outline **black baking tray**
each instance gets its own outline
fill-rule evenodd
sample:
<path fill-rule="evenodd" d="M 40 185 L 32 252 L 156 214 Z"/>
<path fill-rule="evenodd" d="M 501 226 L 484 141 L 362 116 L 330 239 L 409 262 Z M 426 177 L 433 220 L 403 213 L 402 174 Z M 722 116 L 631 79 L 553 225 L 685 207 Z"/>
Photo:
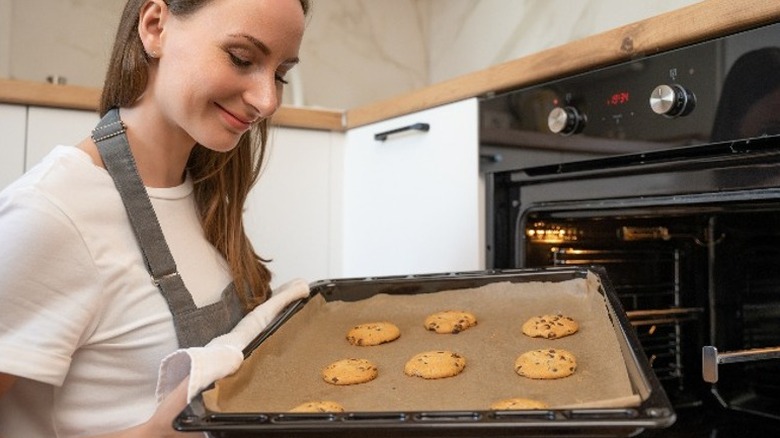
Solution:
<path fill-rule="evenodd" d="M 652 370 L 636 335 L 602 266 L 582 267 L 500 270 L 401 276 L 322 280 L 311 284 L 310 298 L 319 294 L 327 300 L 357 301 L 378 294 L 417 294 L 478 287 L 497 281 L 522 282 L 538 281 L 555 282 L 587 277 L 589 273 L 598 276 L 609 314 L 613 321 L 633 389 L 641 398 L 640 406 L 628 408 L 551 409 L 547 410 L 507 411 L 477 410 L 472 411 L 356 412 L 309 414 L 293 414 L 280 412 L 230 413 L 210 412 L 204 404 L 201 392 L 175 419 L 173 425 L 178 431 L 202 431 L 216 437 L 506 437 L 545 437 L 554 436 L 577 437 L 631 437 L 647 429 L 666 428 L 674 423 L 676 415 L 668 398 Z M 291 304 L 244 351 L 248 355 L 308 302 L 308 298 Z"/>

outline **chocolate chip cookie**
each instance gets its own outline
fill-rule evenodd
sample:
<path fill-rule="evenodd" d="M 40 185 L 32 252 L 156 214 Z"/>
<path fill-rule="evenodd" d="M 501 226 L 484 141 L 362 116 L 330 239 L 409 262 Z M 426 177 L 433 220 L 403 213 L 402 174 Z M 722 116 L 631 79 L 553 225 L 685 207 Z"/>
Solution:
<path fill-rule="evenodd" d="M 376 378 L 378 374 L 378 368 L 374 363 L 366 359 L 347 358 L 331 363 L 322 370 L 322 379 L 328 383 L 336 385 L 345 385 L 358 384 L 368 382 Z"/>
<path fill-rule="evenodd" d="M 416 355 L 407 361 L 404 368 L 404 372 L 409 376 L 414 376 L 421 377 L 425 379 L 436 379 L 450 377 L 454 376 L 462 372 L 466 365 L 466 361 L 464 357 L 457 353 L 450 351 L 428 351 Z"/>
<path fill-rule="evenodd" d="M 525 335 L 532 337 L 539 337 L 549 339 L 555 339 L 571 335 L 577 332 L 579 328 L 578 324 L 573 318 L 559 314 L 556 315 L 548 314 L 546 315 L 541 315 L 530 318 L 522 325 L 522 330 Z"/>
<path fill-rule="evenodd" d="M 400 337 L 400 330 L 395 324 L 384 321 L 382 322 L 367 323 L 354 326 L 348 332 L 346 336 L 347 340 L 353 345 L 360 346 L 374 346 L 393 341 Z"/>
<path fill-rule="evenodd" d="M 577 365 L 575 357 L 571 352 L 561 349 L 539 349 L 526 352 L 522 354 L 516 359 L 514 369 L 519 375 L 534 379 L 554 379 L 566 377 L 571 375 L 575 372 Z"/>
<path fill-rule="evenodd" d="M 477 318 L 473 313 L 461 310 L 448 310 L 429 315 L 424 321 L 424 325 L 427 330 L 434 331 L 441 334 L 457 334 L 477 324 Z"/>

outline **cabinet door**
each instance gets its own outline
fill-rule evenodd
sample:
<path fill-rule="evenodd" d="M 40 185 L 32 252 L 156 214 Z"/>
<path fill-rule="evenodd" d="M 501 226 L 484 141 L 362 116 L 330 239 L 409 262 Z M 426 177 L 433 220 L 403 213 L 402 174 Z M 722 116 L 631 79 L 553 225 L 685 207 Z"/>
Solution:
<path fill-rule="evenodd" d="M 25 169 L 29 169 L 37 163 L 52 149 L 58 145 L 74 145 L 88 137 L 99 120 L 98 114 L 94 111 L 36 107 L 30 107 L 28 116 L 27 145 Z"/>
<path fill-rule="evenodd" d="M 0 143 L 0 155 L 3 157 L 0 160 L 0 191 L 24 172 L 25 136 L 27 113 L 27 107 L 20 105 L 12 105 L 0 104 Z"/>
<path fill-rule="evenodd" d="M 260 178 L 250 195 L 245 213 L 246 231 L 260 257 L 273 260 L 267 265 L 274 275 L 271 286 L 277 286 L 294 278 L 302 278 L 310 282 L 331 277 L 331 251 L 339 244 L 331 241 L 331 205 L 333 190 L 331 178 L 333 165 L 332 161 L 338 159 L 338 150 L 343 143 L 343 134 L 324 131 L 284 128 L 272 128 L 270 137 L 267 162 Z"/>
<path fill-rule="evenodd" d="M 346 277 L 362 276 L 399 275 L 476 270 L 481 268 L 478 162 L 478 126 L 477 99 L 470 99 L 350 130 L 347 135 L 343 176 L 343 248 L 341 272 Z M 400 129 L 419 123 L 428 124 L 429 131 L 410 130 L 391 135 L 384 141 L 375 139 L 376 134 Z"/>

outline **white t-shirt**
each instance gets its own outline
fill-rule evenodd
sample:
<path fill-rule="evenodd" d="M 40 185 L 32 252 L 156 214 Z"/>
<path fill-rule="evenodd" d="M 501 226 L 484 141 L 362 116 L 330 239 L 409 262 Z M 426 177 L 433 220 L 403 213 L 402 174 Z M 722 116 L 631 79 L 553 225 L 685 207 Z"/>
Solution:
<path fill-rule="evenodd" d="M 0 194 L 0 371 L 20 377 L 6 396 L 0 399 L 0 434 L 3 438 L 93 435 L 127 428 L 147 420 L 156 407 L 155 388 L 160 360 L 178 347 L 170 311 L 158 288 L 152 284 L 122 202 L 107 171 L 94 165 L 88 155 L 74 147 L 58 146 L 38 165 Z M 225 260 L 205 239 L 196 212 L 190 179 L 177 188 L 147 189 L 167 241 L 185 284 L 199 307 L 218 301 L 230 278 Z"/>

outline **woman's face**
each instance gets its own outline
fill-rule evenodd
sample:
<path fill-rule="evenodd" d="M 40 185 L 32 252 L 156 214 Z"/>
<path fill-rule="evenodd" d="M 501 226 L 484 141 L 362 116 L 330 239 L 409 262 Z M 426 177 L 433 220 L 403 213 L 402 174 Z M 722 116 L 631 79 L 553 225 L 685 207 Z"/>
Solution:
<path fill-rule="evenodd" d="M 216 151 L 226 151 L 235 147 L 241 136 L 260 120 L 270 117 L 280 106 L 285 74 L 296 64 L 304 27 L 304 14 L 299 0 L 213 0 L 190 16 L 176 17 L 169 14 L 161 23 L 163 29 L 159 38 L 158 64 L 150 77 L 151 93 L 166 122 L 181 129 L 195 142 Z"/>

